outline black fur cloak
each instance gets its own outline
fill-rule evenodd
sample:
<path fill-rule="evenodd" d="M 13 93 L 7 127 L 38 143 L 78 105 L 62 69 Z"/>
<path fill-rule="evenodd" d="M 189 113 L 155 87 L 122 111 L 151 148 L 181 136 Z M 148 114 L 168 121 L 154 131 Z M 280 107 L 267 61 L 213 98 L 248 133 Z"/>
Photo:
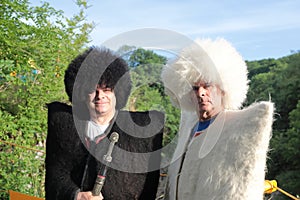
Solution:
<path fill-rule="evenodd" d="M 105 200 L 128 200 L 139 199 L 146 200 L 155 199 L 156 194 L 159 181 L 160 155 L 160 150 L 162 147 L 162 139 L 164 116 L 162 113 L 156 111 L 142 112 L 137 112 L 119 111 L 117 115 L 116 120 L 112 125 L 111 129 L 107 135 L 107 139 L 113 131 L 119 133 L 119 139 L 115 146 L 112 156 L 113 160 L 109 168 L 106 176 L 106 180 L 101 192 Z M 87 120 L 74 120 L 72 113 L 72 107 L 62 103 L 55 102 L 48 104 L 48 133 L 46 145 L 46 177 L 45 181 L 46 197 L 47 200 L 74 200 L 76 193 L 80 191 L 92 191 L 98 171 L 104 165 L 99 161 L 107 151 L 109 143 L 105 138 L 95 145 L 96 153 L 90 153 L 84 136 Z M 143 152 L 142 156 L 132 157 L 129 155 Z M 149 155 L 147 152 L 156 152 Z"/>

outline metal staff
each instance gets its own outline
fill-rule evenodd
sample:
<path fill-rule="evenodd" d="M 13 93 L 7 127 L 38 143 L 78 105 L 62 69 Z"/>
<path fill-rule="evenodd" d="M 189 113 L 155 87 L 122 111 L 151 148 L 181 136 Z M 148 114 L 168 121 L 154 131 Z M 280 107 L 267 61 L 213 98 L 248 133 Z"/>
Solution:
<path fill-rule="evenodd" d="M 119 138 L 119 134 L 115 132 L 113 132 L 110 137 L 110 142 L 107 153 L 103 156 L 103 160 L 104 168 L 99 170 L 94 186 L 93 190 L 92 191 L 92 195 L 95 196 L 99 196 L 102 188 L 104 184 L 107 170 L 108 165 L 111 163 L 112 159 L 111 155 L 113 150 L 113 148 L 115 144 L 118 140 Z"/>

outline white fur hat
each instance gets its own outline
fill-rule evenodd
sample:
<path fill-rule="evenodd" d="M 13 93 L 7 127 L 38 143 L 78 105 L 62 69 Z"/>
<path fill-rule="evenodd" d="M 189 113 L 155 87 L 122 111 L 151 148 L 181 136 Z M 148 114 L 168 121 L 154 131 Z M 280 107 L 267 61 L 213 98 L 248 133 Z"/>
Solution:
<path fill-rule="evenodd" d="M 248 88 L 248 82 L 247 75 L 248 73 L 246 64 L 241 56 L 231 44 L 224 39 L 220 38 L 214 41 L 207 39 L 198 39 L 191 45 L 183 50 L 182 52 L 175 61 L 166 65 L 163 70 L 161 75 L 165 88 L 166 92 L 171 98 L 174 105 L 188 111 L 195 111 L 195 106 L 191 99 L 191 92 L 193 83 L 201 80 L 218 85 L 225 93 L 223 100 L 224 109 L 237 109 L 241 107 L 244 100 L 245 100 Z"/>

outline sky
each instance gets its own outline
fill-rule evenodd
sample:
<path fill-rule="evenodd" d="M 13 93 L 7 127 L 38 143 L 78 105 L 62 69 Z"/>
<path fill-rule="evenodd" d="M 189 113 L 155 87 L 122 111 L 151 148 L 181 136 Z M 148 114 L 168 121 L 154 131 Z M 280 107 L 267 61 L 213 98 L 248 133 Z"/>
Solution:
<path fill-rule="evenodd" d="M 101 45 L 106 43 L 110 39 L 128 32 L 148 28 L 168 30 L 179 34 L 192 40 L 199 38 L 208 38 L 215 39 L 220 37 L 229 41 L 237 49 L 244 59 L 250 61 L 268 58 L 278 58 L 290 55 L 292 51 L 300 51 L 300 0 L 209 0 L 187 0 L 183 1 L 175 0 L 102 0 L 88 0 L 88 4 L 91 5 L 86 12 L 88 21 L 94 22 L 96 26 L 91 34 L 92 45 Z M 58 10 L 62 10 L 68 18 L 79 12 L 79 9 L 73 0 L 48 0 L 51 6 Z"/>

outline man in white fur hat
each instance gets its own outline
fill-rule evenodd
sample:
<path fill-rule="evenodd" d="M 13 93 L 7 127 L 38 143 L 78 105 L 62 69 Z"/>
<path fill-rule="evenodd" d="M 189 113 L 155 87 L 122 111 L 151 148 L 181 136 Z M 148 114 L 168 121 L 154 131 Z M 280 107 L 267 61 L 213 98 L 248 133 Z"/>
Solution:
<path fill-rule="evenodd" d="M 181 120 L 176 148 L 168 172 L 168 181 L 165 199 L 191 200 L 195 199 L 206 200 L 217 200 L 221 199 L 228 200 L 254 200 L 263 199 L 264 181 L 267 154 L 273 119 L 273 104 L 269 102 L 258 102 L 244 109 L 240 109 L 246 97 L 248 88 L 247 69 L 246 64 L 240 55 L 230 43 L 223 39 L 218 39 L 214 41 L 206 39 L 207 40 L 196 40 L 194 44 L 186 48 L 174 62 L 164 67 L 162 74 L 162 80 L 166 90 L 175 106 L 181 107 Z"/>

